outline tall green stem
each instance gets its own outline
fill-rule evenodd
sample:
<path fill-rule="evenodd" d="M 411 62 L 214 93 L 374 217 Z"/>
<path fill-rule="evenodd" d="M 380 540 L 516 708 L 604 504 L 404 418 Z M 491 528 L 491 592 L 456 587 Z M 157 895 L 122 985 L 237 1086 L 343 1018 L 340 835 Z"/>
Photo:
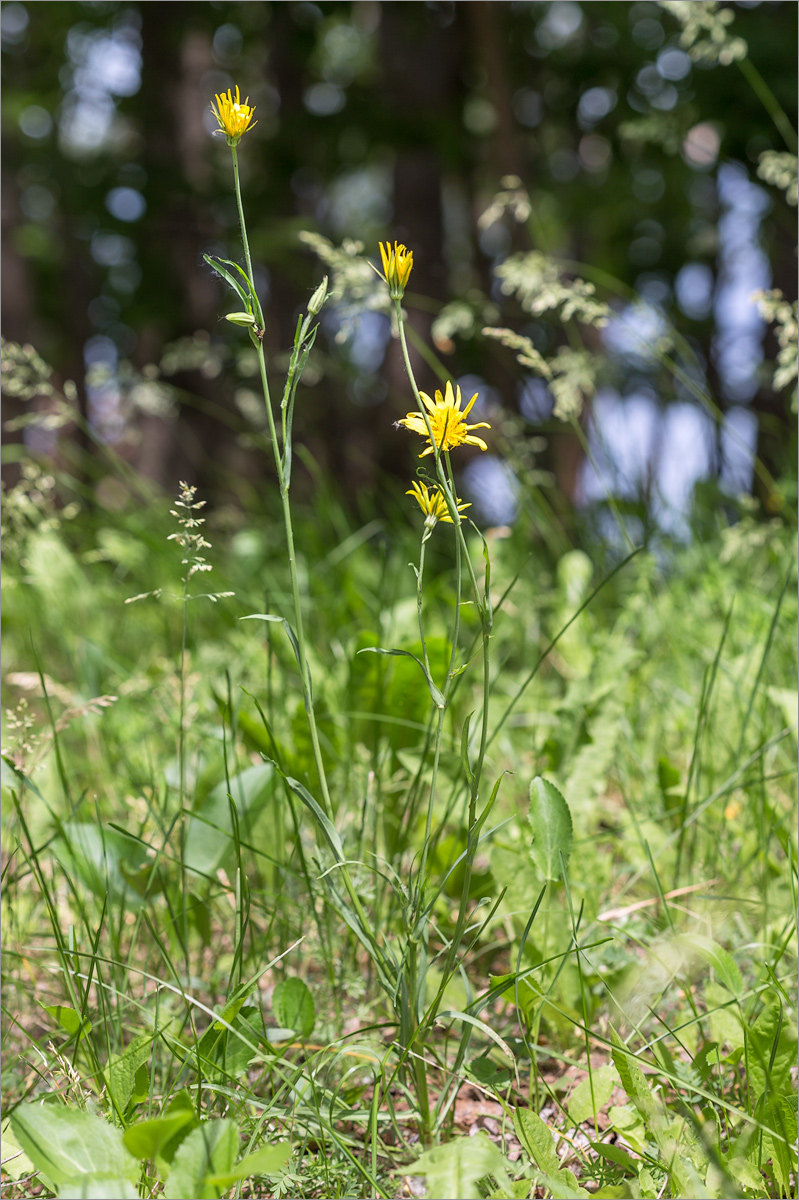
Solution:
<path fill-rule="evenodd" d="M 310 670 L 308 663 L 292 520 L 285 458 L 287 447 L 279 438 L 274 416 L 268 379 L 266 361 L 261 335 L 251 330 L 251 337 L 258 359 L 260 376 L 281 500 L 288 554 L 294 613 L 298 658 L 304 702 L 316 768 L 319 778 L 324 812 L 329 820 L 333 815 L 329 787 L 320 743 L 314 706 Z M 339 869 L 344 885 L 372 953 L 383 969 L 386 965 L 386 958 L 374 934 L 353 884 L 346 864 L 340 862 Z M 256 293 L 242 200 L 236 150 L 235 146 L 230 146 L 233 159 L 235 189 L 247 269 L 258 319 L 263 324 L 262 310 Z"/>
<path fill-rule="evenodd" d="M 488 738 L 488 715 L 490 680 L 490 640 L 492 621 L 488 570 L 486 574 L 485 594 L 481 594 L 463 531 L 449 455 L 437 444 L 426 409 L 422 401 L 411 364 L 406 340 L 401 300 L 395 302 L 400 341 L 407 374 L 435 454 L 436 471 L 452 522 L 455 526 L 462 557 L 466 564 L 473 591 L 475 603 L 481 621 L 483 670 L 483 706 L 478 754 L 470 778 L 467 835 L 467 850 L 464 866 L 464 878 L 455 930 L 450 946 L 437 997 L 428 1011 L 425 1022 L 429 1025 L 434 1020 L 448 979 L 453 969 L 466 921 L 473 868 L 478 842 L 475 832 L 479 791 Z M 447 695 L 452 677 L 451 671 L 447 681 Z"/>
<path fill-rule="evenodd" d="M 232 156 L 235 188 L 242 240 L 248 277 L 250 281 L 254 303 L 256 308 L 256 315 L 263 328 L 263 314 L 256 291 L 242 200 L 236 146 L 230 146 Z M 266 407 L 271 407 L 268 402 Z"/>

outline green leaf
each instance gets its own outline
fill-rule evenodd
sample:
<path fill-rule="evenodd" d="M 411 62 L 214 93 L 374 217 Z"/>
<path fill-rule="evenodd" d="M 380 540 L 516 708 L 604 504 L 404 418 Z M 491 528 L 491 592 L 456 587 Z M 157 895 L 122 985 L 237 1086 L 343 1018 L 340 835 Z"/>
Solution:
<path fill-rule="evenodd" d="M 594 1117 L 594 1104 L 597 1114 L 607 1104 L 618 1081 L 618 1076 L 615 1067 L 608 1065 L 593 1071 L 593 1100 L 592 1104 L 591 1079 L 587 1078 L 578 1084 L 568 1101 L 568 1110 L 571 1120 L 577 1125 Z"/>
<path fill-rule="evenodd" d="M 697 955 L 714 969 L 717 978 L 737 999 L 743 994 L 744 986 L 740 970 L 729 952 L 712 939 L 698 934 L 686 934 L 676 936 L 675 941 L 689 952 Z"/>
<path fill-rule="evenodd" d="M 550 1129 L 540 1117 L 528 1109 L 517 1108 L 513 1114 L 513 1123 L 517 1138 L 530 1158 L 540 1170 L 550 1177 L 556 1176 L 561 1168 Z"/>
<path fill-rule="evenodd" d="M 286 619 L 274 614 L 249 614 L 238 619 L 247 620 L 253 619 L 282 624 L 292 647 L 301 675 L 303 674 L 303 663 L 297 636 L 292 627 Z M 309 688 L 311 684 L 310 670 L 306 662 L 305 667 L 308 674 Z"/>
<path fill-rule="evenodd" d="M 256 1175 L 275 1175 L 284 1168 L 290 1155 L 290 1144 L 286 1142 L 264 1145 L 257 1151 L 245 1157 L 230 1172 L 209 1176 L 207 1182 L 211 1183 L 226 1191 L 237 1181 Z"/>
<path fill-rule="evenodd" d="M 785 1015 L 776 993 L 770 992 L 768 996 L 768 1002 L 749 1030 L 749 1073 L 750 1087 L 754 1095 L 791 1092 L 790 1070 L 797 1062 L 797 1040 L 790 1021 Z"/>
<path fill-rule="evenodd" d="M 553 1200 L 585 1200 L 589 1197 L 589 1193 L 579 1185 L 572 1171 L 568 1169 L 561 1169 L 555 1177 L 545 1177 L 545 1182 L 552 1194 Z"/>
<path fill-rule="evenodd" d="M 107 1075 L 109 1087 L 120 1110 L 124 1112 L 133 1095 L 134 1090 L 139 1091 L 136 1078 L 140 1069 L 147 1061 L 150 1055 L 153 1038 L 152 1032 L 147 1032 L 134 1039 L 122 1053 L 109 1061 Z"/>
<path fill-rule="evenodd" d="M 292 1029 L 299 1038 L 308 1038 L 312 1033 L 315 1023 L 315 1009 L 311 992 L 303 981 L 295 976 L 281 981 L 275 987 L 272 1000 L 272 1006 L 276 1019 L 282 1027 Z"/>
<path fill-rule="evenodd" d="M 562 863 L 567 865 L 571 851 L 573 832 L 571 814 L 566 800 L 555 786 L 539 776 L 532 781 L 530 788 L 529 820 L 533 831 L 533 838 L 530 854 L 541 875 L 548 880 L 557 880 L 561 877 Z"/>
<path fill-rule="evenodd" d="M 234 1078 L 244 1072 L 250 1062 L 258 1053 L 258 1043 L 264 1039 L 264 1025 L 259 1009 L 253 1006 L 246 1006 L 228 1022 L 230 1029 L 217 1020 L 207 1029 L 200 1040 L 198 1051 L 205 1070 L 213 1077 Z"/>
<path fill-rule="evenodd" d="M 247 309 L 251 308 L 251 301 L 249 296 L 242 286 L 222 264 L 227 261 L 216 258 L 207 254 L 203 254 L 203 259 L 219 276 L 225 280 L 231 288 L 239 297 L 244 305 Z"/>
<path fill-rule="evenodd" d="M 327 842 L 338 862 L 344 862 L 344 850 L 338 832 L 333 824 L 304 785 L 292 777 L 285 776 L 286 781 L 289 786 L 299 797 L 312 813 L 324 835 Z"/>
<path fill-rule="evenodd" d="M 138 1200 L 139 1194 L 138 1188 L 130 1181 L 122 1176 L 92 1176 L 84 1176 L 80 1181 L 74 1181 L 58 1189 L 57 1195 L 59 1200 L 115 1200 Z"/>
<path fill-rule="evenodd" d="M 224 861 L 234 850 L 233 818 L 228 797 L 228 783 L 223 779 L 191 814 L 187 825 L 183 861 L 188 870 L 207 876 L 213 876 Z M 240 837 L 249 842 L 255 824 L 271 795 L 274 772 L 271 763 L 259 763 L 230 778 L 230 793 L 236 806 Z"/>
<path fill-rule="evenodd" d="M 655 1110 L 655 1103 L 642 1070 L 635 1058 L 629 1055 L 626 1047 L 611 1024 L 612 1057 L 620 1078 L 622 1086 L 630 1099 L 645 1117 L 651 1116 Z"/>
<path fill-rule="evenodd" d="M 78 1041 L 82 1040 L 90 1031 L 92 1027 L 88 1019 L 81 1019 L 75 1009 L 69 1006 L 55 1005 L 46 1005 L 42 1004 L 41 1007 L 56 1020 L 59 1025 L 71 1036 L 79 1035 Z"/>
<path fill-rule="evenodd" d="M 595 1152 L 604 1158 L 635 1173 L 638 1171 L 640 1165 L 639 1161 L 635 1159 L 620 1146 L 614 1144 L 602 1142 L 595 1142 L 591 1141 L 590 1143 Z"/>
<path fill-rule="evenodd" d="M 12 1129 L 21 1147 L 38 1171 L 45 1173 L 57 1188 L 79 1182 L 90 1176 L 107 1178 L 120 1176 L 133 1182 L 138 1178 L 139 1168 L 124 1147 L 122 1133 L 98 1116 L 87 1111 L 53 1104 L 30 1103 L 19 1106 L 11 1116 Z"/>
<path fill-rule="evenodd" d="M 457 1138 L 452 1141 L 429 1150 L 407 1168 L 408 1174 L 423 1175 L 427 1180 L 427 1194 L 432 1197 L 449 1197 L 461 1200 L 479 1200 L 481 1192 L 477 1182 L 486 1176 L 494 1176 L 504 1184 L 508 1183 L 508 1164 L 503 1154 L 483 1130 L 474 1136 Z"/>
<path fill-rule="evenodd" d="M 174 1112 L 130 1125 L 124 1132 L 123 1141 L 130 1154 L 139 1159 L 155 1159 L 178 1132 L 197 1120 L 194 1108 L 179 1108 Z"/>
<path fill-rule="evenodd" d="M 2 1127 L 2 1171 L 12 1179 L 16 1180 L 35 1173 L 34 1165 L 22 1149 L 11 1127 L 10 1122 L 6 1121 Z"/>
<path fill-rule="evenodd" d="M 377 647 L 365 647 L 357 653 L 374 653 L 386 656 L 399 656 L 413 659 L 420 667 L 424 675 L 431 697 L 438 708 L 446 708 L 445 698 L 432 679 L 424 663 L 415 655 L 408 651 L 400 649 L 393 649 L 389 650 Z"/>
<path fill-rule="evenodd" d="M 129 908 L 138 908 L 143 900 L 127 880 L 148 864 L 146 847 L 116 830 L 93 823 L 67 822 L 61 826 L 64 836 L 53 843 L 53 851 L 60 864 L 72 877 L 77 874 L 90 891 L 101 899 L 106 897 Z"/>
<path fill-rule="evenodd" d="M 225 1188 L 219 1188 L 210 1180 L 210 1176 L 226 1175 L 233 1167 L 239 1143 L 237 1128 L 233 1121 L 223 1119 L 204 1122 L 183 1141 L 174 1158 L 164 1191 L 165 1200 L 219 1200 Z"/>

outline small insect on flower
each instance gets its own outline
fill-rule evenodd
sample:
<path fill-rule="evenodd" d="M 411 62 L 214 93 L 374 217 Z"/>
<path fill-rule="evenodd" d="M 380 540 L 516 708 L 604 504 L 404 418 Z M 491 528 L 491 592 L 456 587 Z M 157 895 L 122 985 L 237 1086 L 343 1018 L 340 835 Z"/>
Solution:
<path fill-rule="evenodd" d="M 240 98 L 239 89 L 236 85 L 234 100 L 231 89 L 225 94 L 217 94 L 215 98 L 217 103 L 211 102 L 211 109 L 218 122 L 220 128 L 216 131 L 225 134 L 228 146 L 235 147 L 245 132 L 253 127 L 258 122 L 252 120 L 255 106 L 249 106 L 249 97 L 242 102 Z"/>
<path fill-rule="evenodd" d="M 414 481 L 406 494 L 411 495 L 416 499 L 427 519 L 426 523 L 432 526 L 438 521 L 453 523 L 447 507 L 446 501 L 440 487 L 429 488 L 423 483 Z M 464 502 L 456 499 L 456 503 L 459 515 L 466 508 L 472 505 L 468 502 Z"/>
<path fill-rule="evenodd" d="M 428 423 L 421 411 L 410 413 L 400 420 L 400 424 L 430 441 L 430 430 L 434 440 L 419 457 L 434 453 L 436 449 L 446 451 L 463 444 L 474 445 L 485 451 L 488 447 L 482 439 L 471 435 L 472 430 L 483 427 L 491 428 L 487 422 L 468 424 L 466 419 L 477 398 L 477 392 L 471 399 L 465 409 L 461 410 L 461 389 L 457 385 L 453 394 L 452 382 L 448 381 L 443 395 L 436 390 L 434 402 L 425 392 L 418 393 L 427 411 Z"/>
<path fill-rule="evenodd" d="M 383 277 L 388 285 L 390 297 L 394 299 L 401 299 L 406 288 L 413 265 L 413 253 L 407 250 L 404 245 L 394 242 L 393 248 L 389 242 L 379 244 L 384 273 Z"/>

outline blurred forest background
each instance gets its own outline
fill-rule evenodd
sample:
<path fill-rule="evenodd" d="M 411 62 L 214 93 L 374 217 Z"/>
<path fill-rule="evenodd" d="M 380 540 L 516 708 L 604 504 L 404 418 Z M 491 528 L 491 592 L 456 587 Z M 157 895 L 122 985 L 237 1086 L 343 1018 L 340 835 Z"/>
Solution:
<path fill-rule="evenodd" d="M 413 249 L 416 264 L 406 302 L 412 321 L 496 426 L 490 453 L 467 465 L 464 489 L 488 523 L 511 522 L 515 503 L 512 449 L 535 459 L 539 480 L 557 482 L 564 510 L 601 507 L 609 494 L 680 535 L 697 484 L 728 498 L 754 489 L 770 514 L 790 499 L 796 448 L 789 400 L 771 389 L 775 337 L 749 298 L 757 288 L 779 287 L 791 301 L 796 295 L 795 208 L 757 172 L 764 150 L 790 151 L 758 93 L 761 78 L 792 121 L 796 110 L 796 3 L 735 3 L 731 33 L 749 45 L 747 62 L 694 62 L 680 46 L 680 24 L 658 3 L 506 2 L 160 3 L 95 2 L 3 4 L 3 314 L 5 339 L 31 344 L 54 369 L 57 388 L 72 380 L 91 435 L 170 493 L 183 477 L 219 499 L 246 499 L 262 489 L 265 460 L 251 433 L 261 418 L 248 339 L 221 319 L 229 299 L 201 258 L 204 252 L 240 257 L 229 155 L 208 107 L 213 94 L 237 83 L 255 106 L 258 123 L 239 149 L 245 201 L 273 362 L 282 366 L 298 314 L 325 269 L 298 234 L 314 230 L 336 244 L 355 238 L 376 259 L 378 239 L 397 238 Z M 386 471 L 408 478 L 416 461 L 411 439 L 397 438 L 391 424 L 412 406 L 386 312 L 362 311 L 350 325 L 330 306 L 300 393 L 301 437 L 316 464 L 334 477 L 355 512 L 374 513 Z M 552 394 L 540 379 L 522 375 L 508 350 L 480 334 L 485 324 L 511 325 L 549 356 L 566 337 L 561 323 L 535 319 L 502 294 L 495 271 L 510 255 L 534 249 L 554 255 L 567 269 L 593 282 L 619 315 L 606 331 L 586 330 L 599 372 L 585 387 L 585 407 L 570 425 L 554 418 Z M 92 441 L 76 427 L 12 429 L 26 398 L 7 401 L 6 471 L 13 481 L 21 443 L 65 458 Z M 671 325 L 686 339 L 698 376 L 721 410 L 715 417 L 641 344 L 652 345 Z M 93 491 L 101 506 L 125 503 L 97 457 Z M 420 385 L 431 392 L 438 383 L 428 364 L 419 364 Z M 53 400 L 33 389 L 26 401 L 46 410 Z"/>

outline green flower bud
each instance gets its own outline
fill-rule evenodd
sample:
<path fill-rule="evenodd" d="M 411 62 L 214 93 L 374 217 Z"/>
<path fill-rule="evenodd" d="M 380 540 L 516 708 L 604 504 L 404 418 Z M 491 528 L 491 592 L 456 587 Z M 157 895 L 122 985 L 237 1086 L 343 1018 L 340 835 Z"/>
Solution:
<path fill-rule="evenodd" d="M 253 327 L 256 323 L 255 319 L 251 314 L 243 312 L 235 312 L 226 315 L 225 319 L 238 326 L 243 327 Z"/>
<path fill-rule="evenodd" d="M 328 278 L 326 275 L 313 294 L 308 305 L 308 313 L 313 316 L 317 315 L 323 306 L 326 300 L 328 291 Z"/>

